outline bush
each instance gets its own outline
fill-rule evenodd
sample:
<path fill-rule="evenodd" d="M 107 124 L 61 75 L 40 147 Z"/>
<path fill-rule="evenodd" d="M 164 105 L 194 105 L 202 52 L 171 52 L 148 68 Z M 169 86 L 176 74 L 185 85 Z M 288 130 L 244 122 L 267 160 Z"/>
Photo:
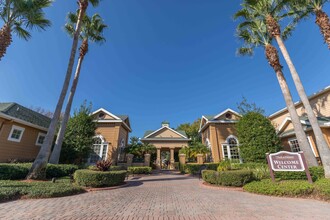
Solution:
<path fill-rule="evenodd" d="M 72 195 L 84 192 L 82 188 L 74 185 L 70 183 L 70 179 L 61 179 L 53 183 L 49 181 L 45 182 L 22 182 L 18 181 L 4 180 L 0 181 L 0 202 L 16 199 L 20 198 L 20 197 L 24 196 L 24 198 L 45 198 L 58 197 Z"/>
<path fill-rule="evenodd" d="M 290 197 L 303 196 L 310 195 L 313 191 L 313 184 L 308 183 L 307 181 L 299 180 L 294 180 L 277 182 L 273 182 L 269 179 L 264 179 L 266 180 L 256 181 L 247 184 L 243 187 L 245 191 L 246 191 L 254 193 L 267 195 L 282 196 L 292 196 Z"/>
<path fill-rule="evenodd" d="M 152 168 L 150 167 L 145 166 L 143 167 L 128 167 L 127 169 L 129 173 L 134 174 L 150 174 L 152 170 Z"/>
<path fill-rule="evenodd" d="M 307 177 L 305 172 L 304 171 L 302 172 L 275 172 L 275 176 L 276 178 L 280 178 L 282 180 L 307 180 Z M 321 166 L 317 166 L 319 167 L 310 167 L 309 170 L 313 181 L 315 181 L 319 179 L 324 178 L 324 168 Z"/>
<path fill-rule="evenodd" d="M 251 171 L 243 170 L 239 170 L 225 171 L 219 172 L 207 170 L 206 170 L 202 172 L 202 174 L 203 180 L 208 183 L 213 184 L 227 186 L 235 186 L 239 187 L 244 185 L 249 182 L 250 182 L 255 179 L 254 178 L 253 174 Z"/>
<path fill-rule="evenodd" d="M 228 186 L 234 186 L 239 187 L 244 185 L 254 180 L 254 177 L 252 172 L 247 170 L 234 170 L 232 171 L 224 171 L 219 173 L 219 181 L 221 185 Z"/>
<path fill-rule="evenodd" d="M 32 165 L 31 163 L 24 163 L 22 164 L 0 164 L 0 180 L 14 180 L 25 179 Z M 61 177 L 68 176 L 74 173 L 78 168 L 76 165 L 64 164 L 57 164 L 59 165 L 52 164 L 48 164 L 47 167 L 46 171 L 46 175 L 47 179 L 55 177 L 57 178 Z"/>
<path fill-rule="evenodd" d="M 330 200 L 330 179 L 320 179 L 314 183 L 315 193 L 320 197 L 326 200 Z"/>
<path fill-rule="evenodd" d="M 74 174 L 74 178 L 76 183 L 81 186 L 90 187 L 106 187 L 119 185 L 123 183 L 126 177 L 126 171 L 108 171 L 104 172 L 100 171 L 84 170 L 77 170 Z"/>
<path fill-rule="evenodd" d="M 63 177 L 71 175 L 77 170 L 78 170 L 78 166 L 69 164 L 49 164 L 47 165 L 46 174 L 46 178 L 49 179 L 54 177 L 56 178 Z"/>
<path fill-rule="evenodd" d="M 202 177 L 205 182 L 212 184 L 218 184 L 219 174 L 217 171 L 211 170 L 203 170 L 202 173 Z"/>
<path fill-rule="evenodd" d="M 206 169 L 209 170 L 214 170 L 216 171 L 219 164 L 217 163 L 206 163 L 202 164 L 192 163 L 188 163 L 183 166 L 180 163 L 180 171 L 185 173 L 194 174 L 198 174 L 201 167 L 202 166 L 206 166 Z"/>
<path fill-rule="evenodd" d="M 220 162 L 218 167 L 217 170 L 217 171 L 221 172 L 219 171 L 225 171 L 230 170 L 232 169 L 230 160 L 224 160 Z"/>

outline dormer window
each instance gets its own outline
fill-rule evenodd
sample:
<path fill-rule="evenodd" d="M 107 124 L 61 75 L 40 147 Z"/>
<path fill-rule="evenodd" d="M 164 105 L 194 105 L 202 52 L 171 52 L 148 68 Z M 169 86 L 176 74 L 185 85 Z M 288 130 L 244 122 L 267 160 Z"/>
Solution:
<path fill-rule="evenodd" d="M 99 112 L 98 119 L 104 119 L 105 117 L 105 115 L 102 111 L 100 114 Z"/>
<path fill-rule="evenodd" d="M 226 119 L 229 119 L 227 120 L 232 119 L 232 114 L 230 113 L 226 113 L 225 115 Z"/>

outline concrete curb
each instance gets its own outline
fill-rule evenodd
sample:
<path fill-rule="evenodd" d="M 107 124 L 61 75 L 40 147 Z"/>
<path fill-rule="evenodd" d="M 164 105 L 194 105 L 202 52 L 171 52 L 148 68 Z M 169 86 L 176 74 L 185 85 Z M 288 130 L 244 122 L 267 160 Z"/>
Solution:
<path fill-rule="evenodd" d="M 203 181 L 203 183 L 202 181 L 199 185 L 204 188 L 218 189 L 220 190 L 233 191 L 244 192 L 243 188 L 241 187 L 232 187 L 222 186 L 214 185 L 207 183 Z"/>
<path fill-rule="evenodd" d="M 101 191 L 110 190 L 121 188 L 128 186 L 130 184 L 129 182 L 125 182 L 124 184 L 117 186 L 110 187 L 98 188 L 85 188 L 86 191 L 89 192 Z"/>

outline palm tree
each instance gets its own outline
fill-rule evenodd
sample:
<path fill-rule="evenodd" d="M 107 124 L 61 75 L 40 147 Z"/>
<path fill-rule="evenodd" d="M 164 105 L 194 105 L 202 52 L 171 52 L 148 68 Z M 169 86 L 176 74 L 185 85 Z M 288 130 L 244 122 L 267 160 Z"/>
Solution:
<path fill-rule="evenodd" d="M 72 44 L 68 66 L 61 92 L 55 109 L 54 114 L 47 132 L 46 136 L 38 154 L 27 176 L 27 179 L 45 179 L 45 173 L 46 167 L 51 151 L 53 141 L 61 112 L 65 97 L 66 97 L 71 77 L 79 39 L 82 22 L 82 20 L 90 2 L 94 6 L 98 5 L 100 0 L 78 0 L 79 9 L 79 13 Z"/>
<path fill-rule="evenodd" d="M 65 132 L 70 115 L 73 100 L 79 79 L 81 69 L 84 58 L 88 51 L 89 45 L 89 41 L 97 43 L 101 43 L 105 42 L 105 38 L 103 36 L 103 31 L 108 26 L 104 24 L 101 17 L 97 14 L 94 14 L 92 18 L 91 18 L 86 15 L 84 17 L 81 29 L 80 38 L 82 41 L 80 48 L 80 52 L 75 74 L 72 84 L 66 107 L 60 129 L 58 133 L 54 148 L 51 155 L 49 162 L 54 164 L 58 164 L 59 160 Z M 76 25 L 78 19 L 79 11 L 77 14 L 69 13 L 68 18 L 68 22 L 65 27 L 65 29 L 70 36 L 73 37 L 75 32 L 74 26 Z"/>
<path fill-rule="evenodd" d="M 289 54 L 283 41 L 282 36 L 288 36 L 293 29 L 294 25 L 289 25 L 289 28 L 284 31 L 286 33 L 281 33 L 280 22 L 285 20 L 287 12 L 286 7 L 291 0 L 244 0 L 244 3 L 242 4 L 243 8 L 251 14 L 256 19 L 263 20 L 266 24 L 268 33 L 271 37 L 275 39 L 288 66 L 296 88 L 299 96 L 302 102 L 315 136 L 316 142 L 325 171 L 325 176 L 330 179 L 330 150 L 319 126 L 318 121 L 316 117 L 310 104 L 299 76 L 291 59 Z"/>
<path fill-rule="evenodd" d="M 6 52 L 12 41 L 12 33 L 16 34 L 20 38 L 28 41 L 31 37 L 31 33 L 27 30 L 31 30 L 34 28 L 41 30 L 44 30 L 51 25 L 51 22 L 45 18 L 45 15 L 43 9 L 50 6 L 53 0 L 2 0 L 0 3 L 0 16 L 4 23 L 4 26 L 0 30 L 0 61 L 2 57 L 3 58 Z"/>
<path fill-rule="evenodd" d="M 292 10 L 292 13 L 289 14 L 293 15 L 294 19 L 300 20 L 311 15 L 315 15 L 315 22 L 318 26 L 326 44 L 327 44 L 329 49 L 330 49 L 330 24 L 329 17 L 323 10 L 324 5 L 328 2 L 330 1 L 328 0 L 294 0 L 289 2 L 289 6 Z"/>
<path fill-rule="evenodd" d="M 308 143 L 307 138 L 302 126 L 298 115 L 288 86 L 284 75 L 282 71 L 282 66 L 279 58 L 277 49 L 272 45 L 272 39 L 267 32 L 266 25 L 263 21 L 251 18 L 247 11 L 243 9 L 243 10 L 236 13 L 235 17 L 236 19 L 241 18 L 242 22 L 238 25 L 237 30 L 237 37 L 243 41 L 243 45 L 238 51 L 238 55 L 253 55 L 255 48 L 261 47 L 264 49 L 266 58 L 269 64 L 273 69 L 275 73 L 281 89 L 287 107 L 293 124 L 298 143 L 301 148 L 305 153 L 307 160 L 308 164 L 313 166 L 317 165 L 317 161 L 313 154 L 311 147 Z"/>

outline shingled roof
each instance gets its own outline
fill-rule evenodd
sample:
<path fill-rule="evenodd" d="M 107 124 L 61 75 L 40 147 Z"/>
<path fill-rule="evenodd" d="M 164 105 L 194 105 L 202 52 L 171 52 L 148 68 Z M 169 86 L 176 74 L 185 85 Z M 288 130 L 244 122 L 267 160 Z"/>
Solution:
<path fill-rule="evenodd" d="M 50 118 L 37 112 L 27 108 L 23 106 L 13 102 L 9 103 L 0 103 L 0 113 L 1 113 L 8 116 L 12 118 L 18 119 L 32 124 L 38 126 L 45 128 L 48 128 L 50 124 L 51 120 Z"/>

